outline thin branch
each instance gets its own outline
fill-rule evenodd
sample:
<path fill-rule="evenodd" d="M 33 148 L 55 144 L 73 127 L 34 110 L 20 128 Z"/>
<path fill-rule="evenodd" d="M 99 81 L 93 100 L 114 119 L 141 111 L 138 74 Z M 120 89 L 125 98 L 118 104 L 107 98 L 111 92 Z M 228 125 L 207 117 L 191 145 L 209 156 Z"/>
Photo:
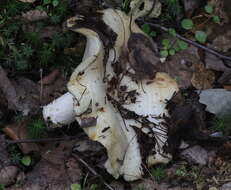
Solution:
<path fill-rule="evenodd" d="M 113 190 L 115 189 L 108 184 L 108 183 L 103 180 L 102 176 L 97 173 L 91 166 L 88 166 L 90 165 L 81 158 L 75 154 L 72 154 L 73 157 L 80 162 L 86 167 L 88 168 L 88 169 L 93 175 L 98 176 L 100 177 L 103 183 L 108 189 Z"/>
<path fill-rule="evenodd" d="M 219 53 L 216 51 L 212 49 L 202 45 L 192 40 L 188 39 L 184 37 L 179 34 L 176 34 L 176 36 L 177 38 L 186 42 L 194 46 L 202 49 L 220 58 L 221 59 L 231 61 L 231 57 L 229 56 L 224 55 Z M 149 25 L 154 27 L 160 29 L 165 32 L 169 32 L 169 28 L 162 26 L 158 24 L 156 24 L 149 22 L 143 21 L 148 24 L 149 24 Z M 229 67 L 230 69 L 231 67 L 231 65 L 227 63 L 224 62 L 225 66 Z"/>

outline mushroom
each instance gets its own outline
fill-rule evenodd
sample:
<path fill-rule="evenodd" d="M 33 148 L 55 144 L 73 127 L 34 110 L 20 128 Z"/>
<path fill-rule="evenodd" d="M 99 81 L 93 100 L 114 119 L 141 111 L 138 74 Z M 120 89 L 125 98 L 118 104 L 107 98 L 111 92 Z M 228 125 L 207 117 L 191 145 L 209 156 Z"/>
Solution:
<path fill-rule="evenodd" d="M 140 179 L 144 173 L 143 168 L 143 164 L 149 166 L 159 163 L 168 163 L 171 159 L 171 155 L 164 151 L 164 146 L 167 146 L 167 128 L 165 123 L 164 116 L 169 116 L 166 107 L 166 103 L 178 89 L 177 82 L 166 73 L 158 72 L 160 62 L 157 53 L 157 48 L 150 38 L 135 24 L 135 19 L 147 13 L 152 9 L 154 1 L 148 0 L 134 0 L 131 6 L 131 11 L 128 16 L 120 10 L 108 9 L 96 12 L 96 15 L 78 16 L 71 18 L 67 21 L 67 27 L 74 31 L 84 35 L 87 39 L 86 47 L 82 62 L 74 71 L 67 85 L 69 92 L 43 108 L 43 114 L 44 118 L 59 126 L 69 123 L 76 119 L 90 139 L 101 143 L 107 150 L 108 159 L 105 164 L 107 171 L 116 178 L 123 176 L 125 180 L 130 181 Z M 136 57 L 137 49 L 145 52 L 145 56 Z M 140 11 L 140 6 L 143 1 L 144 9 Z M 139 42 L 140 46 L 136 47 Z"/>

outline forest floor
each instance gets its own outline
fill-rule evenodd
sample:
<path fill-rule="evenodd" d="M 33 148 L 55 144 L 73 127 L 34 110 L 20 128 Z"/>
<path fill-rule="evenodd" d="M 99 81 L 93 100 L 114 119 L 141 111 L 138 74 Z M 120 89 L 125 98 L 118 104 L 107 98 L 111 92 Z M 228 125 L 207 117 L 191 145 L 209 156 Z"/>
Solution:
<path fill-rule="evenodd" d="M 159 0 L 162 4 L 162 11 L 158 18 L 151 20 L 138 20 L 137 23 L 142 29 L 157 45 L 159 53 L 169 71 L 169 75 L 175 78 L 185 99 L 182 110 L 189 105 L 190 109 L 179 113 L 181 118 L 186 118 L 185 125 L 174 134 L 187 144 L 187 148 L 178 147 L 171 162 L 167 164 L 154 166 L 145 170 L 145 174 L 142 179 L 134 182 L 126 182 L 122 177 L 116 180 L 104 169 L 104 163 L 107 158 L 106 151 L 102 145 L 89 139 L 76 122 L 62 128 L 50 129 L 42 116 L 42 107 L 68 91 L 66 86 L 71 74 L 81 61 L 85 48 L 85 37 L 65 29 L 65 21 L 80 10 L 90 11 L 100 9 L 113 8 L 122 9 L 125 13 L 129 11 L 129 0 L 106 1 L 102 0 L 1 0 L 0 5 L 0 190 L 82 190 L 100 190 L 104 189 L 127 190 L 231 190 L 231 63 L 231 9 L 229 0 Z M 218 137 L 218 141 L 200 139 L 201 132 L 209 137 Z M 199 92 L 196 101 L 193 97 L 194 92 Z M 185 116 L 193 110 L 196 115 Z M 205 107 L 201 108 L 202 103 Z"/>

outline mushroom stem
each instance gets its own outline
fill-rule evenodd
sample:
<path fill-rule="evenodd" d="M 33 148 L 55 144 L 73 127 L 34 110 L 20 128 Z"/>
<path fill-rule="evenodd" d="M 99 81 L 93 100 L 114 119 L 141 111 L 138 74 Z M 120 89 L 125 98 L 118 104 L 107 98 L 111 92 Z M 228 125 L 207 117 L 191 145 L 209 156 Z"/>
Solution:
<path fill-rule="evenodd" d="M 74 97 L 68 92 L 66 93 L 49 104 L 43 107 L 43 118 L 47 121 L 49 121 L 57 127 L 58 126 L 60 127 L 64 125 L 68 125 L 69 124 L 75 120 L 74 105 L 73 99 Z"/>

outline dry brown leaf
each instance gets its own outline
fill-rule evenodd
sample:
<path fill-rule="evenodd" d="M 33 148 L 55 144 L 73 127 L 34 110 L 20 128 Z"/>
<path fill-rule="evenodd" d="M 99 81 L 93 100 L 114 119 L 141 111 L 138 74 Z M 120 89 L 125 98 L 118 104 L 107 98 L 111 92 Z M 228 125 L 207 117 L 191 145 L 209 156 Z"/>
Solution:
<path fill-rule="evenodd" d="M 62 77 L 64 76 L 60 76 L 56 78 L 52 84 L 48 85 L 39 85 L 42 93 L 41 101 L 41 105 L 46 105 L 46 104 L 51 102 L 51 101 L 65 93 L 67 91 L 66 88 L 66 80 Z"/>
<path fill-rule="evenodd" d="M 37 113 L 40 107 L 38 99 L 39 97 L 39 93 L 38 86 L 32 81 L 28 79 L 24 78 L 15 78 L 14 80 L 10 80 L 7 76 L 7 75 L 3 68 L 0 65 L 0 88 L 4 96 L 7 101 L 8 107 L 9 109 L 22 112 L 25 116 L 26 115 L 30 113 Z"/>
<path fill-rule="evenodd" d="M 197 54 L 197 49 L 193 47 L 191 47 L 186 50 L 180 52 L 171 57 L 171 59 L 162 64 L 162 71 L 168 73 L 171 77 L 175 78 L 178 84 L 179 88 L 184 89 L 186 89 L 191 86 L 191 81 L 195 68 L 195 64 L 197 64 L 200 62 L 199 58 Z"/>
<path fill-rule="evenodd" d="M 52 84 L 60 73 L 61 72 L 57 69 L 54 69 L 53 71 L 46 76 L 41 79 L 38 83 L 41 84 L 45 85 Z"/>
<path fill-rule="evenodd" d="M 17 140 L 28 139 L 29 136 L 28 131 L 27 124 L 28 126 L 28 121 L 22 121 L 9 125 L 2 129 L 3 132 L 9 137 L 14 140 Z M 34 143 L 22 143 L 18 145 L 20 146 L 19 147 L 24 154 L 27 154 L 33 151 L 37 151 L 38 152 L 40 150 L 38 145 Z"/>
<path fill-rule="evenodd" d="M 226 32 L 222 32 L 222 34 L 218 34 L 218 36 L 215 36 L 217 37 L 213 40 L 212 45 L 213 48 L 219 51 L 226 52 L 228 52 L 230 50 L 231 46 L 231 30 L 227 30 Z"/>
<path fill-rule="evenodd" d="M 7 74 L 1 66 L 0 67 L 0 88 L 2 91 L 4 95 L 8 102 L 8 107 L 11 109 L 16 109 L 18 106 L 18 99 L 15 88 L 14 87 L 9 79 L 8 80 Z"/>
<path fill-rule="evenodd" d="M 29 22 L 31 22 L 41 20 L 48 18 L 48 16 L 46 12 L 45 11 L 37 10 L 31 10 L 25 13 L 22 13 L 22 17 L 21 18 L 26 21 Z"/>
<path fill-rule="evenodd" d="M 197 89 L 207 89 L 212 88 L 212 85 L 215 80 L 215 75 L 212 71 L 208 70 L 206 70 L 206 69 L 202 63 L 200 63 L 195 65 L 195 73 L 194 71 L 193 76 L 191 80 L 192 85 Z"/>
<path fill-rule="evenodd" d="M 43 148 L 42 153 L 42 158 L 36 165 L 33 170 L 27 173 L 26 180 L 22 185 L 22 189 L 34 189 L 63 190 L 70 189 L 71 184 L 76 183 L 80 183 L 82 176 L 82 172 L 77 162 L 74 158 L 70 156 L 72 146 L 74 145 L 74 141 L 66 141 L 68 142 L 63 142 L 58 145 L 55 143 L 49 143 Z"/>
<path fill-rule="evenodd" d="M 2 91 L 3 96 L 7 101 L 7 105 L 0 104 L 1 109 L 7 106 L 11 110 L 19 111 L 23 113 L 23 115 L 33 114 L 37 114 L 40 110 L 40 106 L 48 103 L 62 94 L 66 92 L 66 80 L 60 75 L 59 77 L 57 71 L 54 72 L 51 80 L 49 85 L 45 85 L 37 84 L 31 80 L 23 77 L 12 79 L 8 78 L 6 73 L 0 65 L 0 92 Z M 48 78 L 46 82 L 49 83 Z"/>
<path fill-rule="evenodd" d="M 230 4 L 229 0 L 209 0 L 209 4 L 210 4 L 214 7 L 214 11 L 213 14 L 218 16 L 220 17 L 222 22 L 220 23 L 223 24 L 228 23 L 230 20 L 229 15 L 230 17 Z"/>
<path fill-rule="evenodd" d="M 0 163 L 0 168 L 6 166 L 10 164 L 10 156 L 8 152 L 7 151 L 7 144 L 5 143 L 0 143 L 0 161 L 1 165 Z M 5 135 L 0 135 L 0 140 L 2 141 L 6 140 L 5 137 Z"/>
<path fill-rule="evenodd" d="M 61 32 L 61 30 L 59 26 L 48 26 L 43 28 L 42 28 L 40 32 L 40 37 L 43 38 L 51 38 L 56 34 L 60 32 Z"/>
<path fill-rule="evenodd" d="M 231 85 L 224 85 L 224 87 L 223 85 L 224 89 L 231 91 Z"/>
<path fill-rule="evenodd" d="M 15 182 L 15 179 L 18 173 L 19 169 L 15 166 L 7 166 L 1 169 L 0 170 L 0 184 L 5 185 L 9 185 Z"/>

